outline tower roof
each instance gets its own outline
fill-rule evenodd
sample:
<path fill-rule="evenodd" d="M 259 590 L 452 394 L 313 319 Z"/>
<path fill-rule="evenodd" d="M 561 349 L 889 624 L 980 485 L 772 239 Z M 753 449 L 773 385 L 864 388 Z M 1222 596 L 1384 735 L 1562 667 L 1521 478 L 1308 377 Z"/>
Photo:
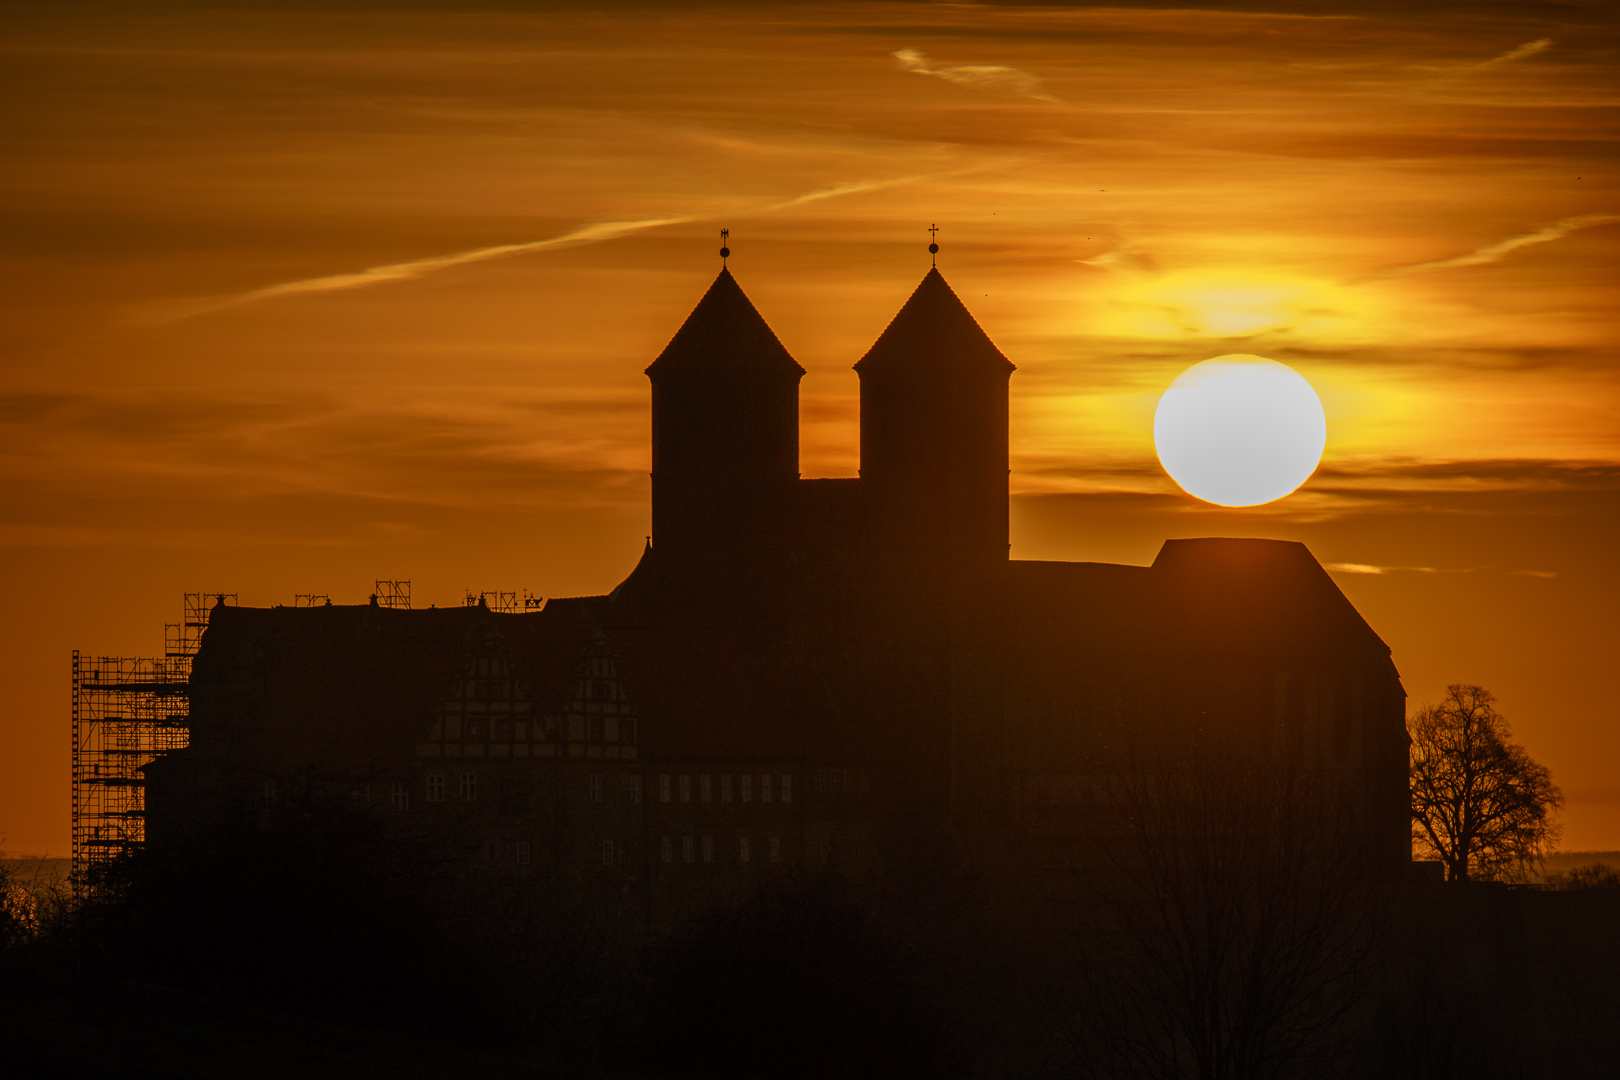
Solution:
<path fill-rule="evenodd" d="M 645 370 L 649 377 L 673 374 L 746 374 L 773 373 L 802 376 L 805 370 L 794 360 L 740 288 L 728 269 L 724 268 L 656 361 Z"/>
<path fill-rule="evenodd" d="M 944 371 L 990 371 L 1008 374 L 1016 368 L 996 347 L 936 269 L 932 268 L 874 345 L 855 366 L 857 372 L 878 369 L 906 369 Z"/>

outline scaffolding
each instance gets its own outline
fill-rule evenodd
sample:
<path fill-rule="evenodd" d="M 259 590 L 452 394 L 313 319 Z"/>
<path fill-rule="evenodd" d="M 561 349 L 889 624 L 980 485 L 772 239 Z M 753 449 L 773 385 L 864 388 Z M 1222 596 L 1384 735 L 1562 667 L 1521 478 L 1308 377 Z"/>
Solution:
<path fill-rule="evenodd" d="M 477 608 L 482 602 L 491 612 L 513 613 L 518 610 L 518 591 L 485 591 L 476 593 L 465 589 L 464 606 Z"/>
<path fill-rule="evenodd" d="M 82 891 L 93 868 L 140 846 L 145 836 L 145 779 L 142 768 L 165 753 L 185 747 L 189 741 L 189 678 L 192 660 L 207 624 L 211 600 L 235 604 L 236 594 L 185 593 L 182 621 L 165 625 L 165 655 L 161 658 L 92 657 L 75 650 L 72 655 L 71 735 L 72 739 L 72 882 Z"/>
<path fill-rule="evenodd" d="M 406 610 L 411 609 L 411 581 L 398 581 L 376 580 L 374 596 L 379 607 Z"/>

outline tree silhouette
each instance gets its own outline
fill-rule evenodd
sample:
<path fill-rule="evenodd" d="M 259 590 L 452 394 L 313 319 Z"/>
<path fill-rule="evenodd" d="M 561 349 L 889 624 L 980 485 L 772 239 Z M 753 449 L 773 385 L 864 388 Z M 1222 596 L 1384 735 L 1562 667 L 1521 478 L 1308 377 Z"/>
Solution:
<path fill-rule="evenodd" d="M 1523 747 L 1511 741 L 1507 720 L 1493 708 L 1494 695 L 1480 686 L 1454 683 L 1441 703 L 1422 708 L 1409 722 L 1413 850 L 1444 862 L 1449 880 L 1461 882 L 1476 876 L 1493 879 L 1544 856 L 1561 831 L 1553 815 L 1565 802 L 1548 769 L 1534 761 Z"/>
<path fill-rule="evenodd" d="M 1103 1076 L 1197 1077 L 1201 1080 L 1245 1080 L 1283 1075 L 1324 1064 L 1362 990 L 1373 945 L 1372 866 L 1353 790 L 1307 766 L 1281 730 L 1248 739 L 1198 730 L 1132 750 L 1110 793 L 1118 829 L 1108 847 L 1109 870 L 1095 879 L 1105 918 L 1087 967 L 1090 994 L 1075 1034 L 1082 1073 Z"/>

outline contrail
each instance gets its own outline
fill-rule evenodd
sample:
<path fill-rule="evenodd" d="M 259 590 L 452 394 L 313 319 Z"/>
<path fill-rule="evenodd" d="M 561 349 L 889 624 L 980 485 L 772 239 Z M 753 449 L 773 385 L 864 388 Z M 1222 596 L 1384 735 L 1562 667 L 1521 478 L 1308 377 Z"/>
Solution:
<path fill-rule="evenodd" d="M 1604 224 L 1620 221 L 1620 214 L 1591 214 L 1565 218 L 1528 233 L 1508 238 L 1459 256 L 1385 270 L 1376 276 L 1387 277 L 1443 269 L 1479 265 L 1498 261 L 1520 248 L 1556 240 L 1574 231 Z"/>
<path fill-rule="evenodd" d="M 368 268 L 363 270 L 282 283 L 233 295 L 165 305 L 158 322 L 171 322 L 214 311 L 283 296 L 345 290 L 417 278 L 450 267 L 504 257 L 609 240 L 637 231 L 700 220 L 691 215 L 652 219 L 594 223 L 548 239 L 495 246 Z M 753 213 L 776 211 L 836 197 L 882 189 L 921 180 L 921 175 L 888 180 L 857 182 L 827 187 L 769 205 Z"/>
<path fill-rule="evenodd" d="M 1551 47 L 1555 43 L 1549 37 L 1523 44 L 1503 54 L 1475 66 L 1479 68 L 1486 68 L 1523 59 L 1537 54 Z"/>
<path fill-rule="evenodd" d="M 358 271 L 283 283 L 230 296 L 205 299 L 170 310 L 168 321 L 175 321 L 204 313 L 276 297 L 306 293 L 337 291 L 417 278 L 449 267 L 515 255 L 607 240 L 635 231 L 694 220 L 689 216 L 645 220 L 594 223 L 550 239 L 501 245 L 373 267 Z"/>
<path fill-rule="evenodd" d="M 821 189 L 764 207 L 761 213 L 790 208 L 821 200 L 887 188 L 914 182 L 926 178 L 923 176 L 912 176 L 880 181 L 855 182 Z"/>

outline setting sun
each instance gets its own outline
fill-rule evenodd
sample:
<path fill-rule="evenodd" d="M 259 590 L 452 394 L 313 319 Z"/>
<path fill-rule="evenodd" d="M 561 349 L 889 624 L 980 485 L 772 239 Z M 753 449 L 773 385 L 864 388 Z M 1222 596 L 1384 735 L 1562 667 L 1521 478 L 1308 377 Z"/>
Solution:
<path fill-rule="evenodd" d="M 1154 440 L 1161 463 L 1174 480 L 1194 497 L 1225 506 L 1254 506 L 1289 495 L 1308 479 L 1320 460 L 1326 442 L 1326 422 L 1321 402 L 1308 381 L 1289 366 L 1257 356 L 1234 354 L 1203 361 L 1180 374 L 1162 396 L 1155 415 Z"/>

